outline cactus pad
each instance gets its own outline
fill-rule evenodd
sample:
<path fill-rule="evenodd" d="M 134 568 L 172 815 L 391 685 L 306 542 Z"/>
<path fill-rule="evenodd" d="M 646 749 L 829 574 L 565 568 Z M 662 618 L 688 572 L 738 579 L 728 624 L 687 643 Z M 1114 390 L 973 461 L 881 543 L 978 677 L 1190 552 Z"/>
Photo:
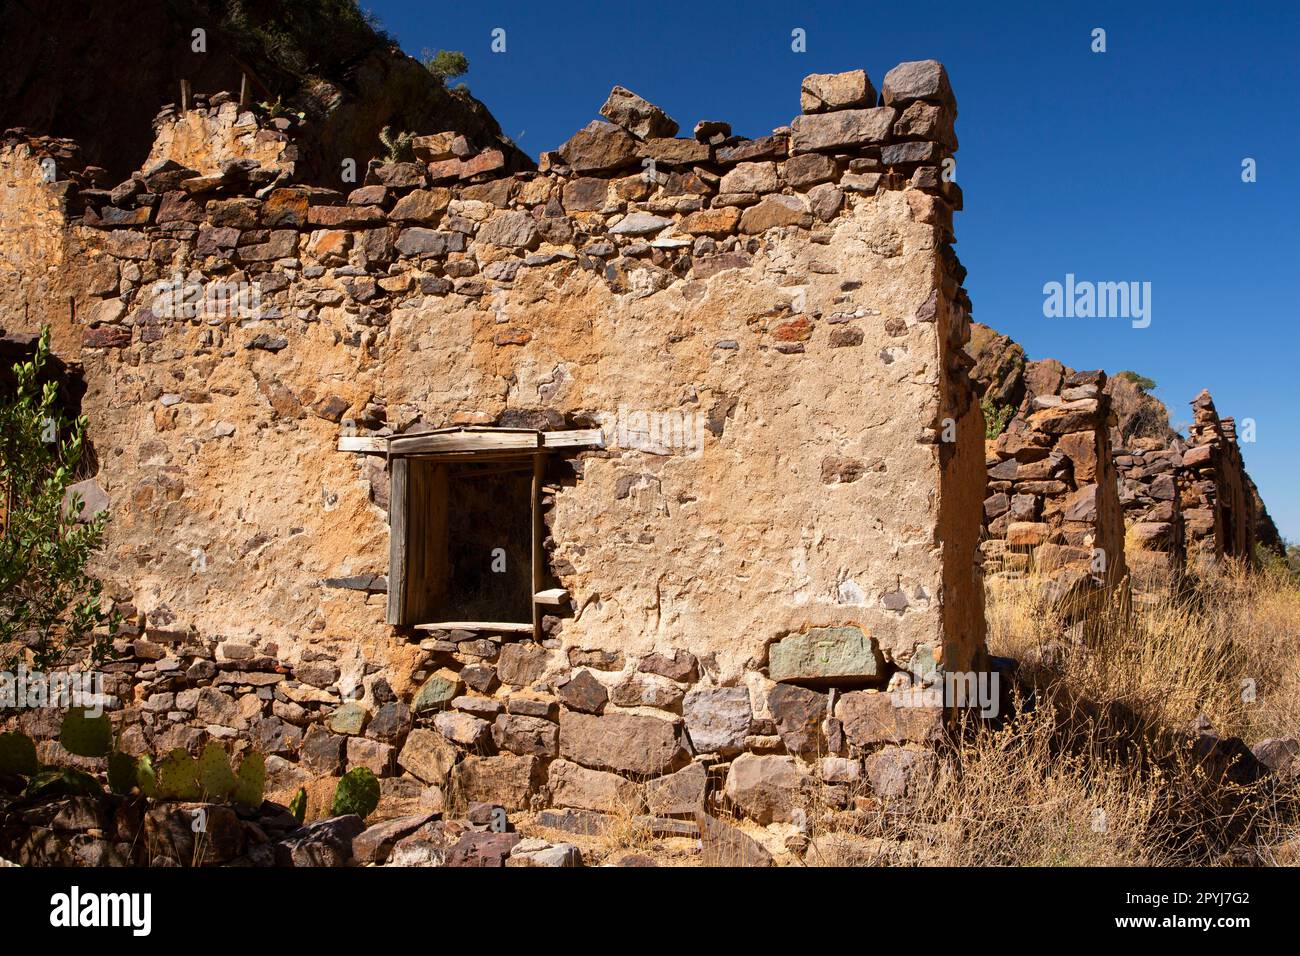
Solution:
<path fill-rule="evenodd" d="M 112 745 L 112 729 L 107 715 L 91 716 L 82 708 L 72 707 L 66 712 L 62 725 L 59 739 L 62 746 L 74 755 L 91 758 L 107 756 Z"/>
<path fill-rule="evenodd" d="M 304 822 L 307 802 L 307 794 L 305 788 L 300 788 L 288 806 L 289 811 L 300 825 Z"/>
<path fill-rule="evenodd" d="M 114 793 L 120 795 L 128 795 L 137 784 L 137 762 L 134 758 L 119 751 L 114 751 L 109 755 L 107 773 L 110 790 Z"/>
<path fill-rule="evenodd" d="M 198 760 L 197 769 L 199 785 L 204 799 L 216 802 L 224 802 L 237 786 L 237 780 L 231 769 L 224 748 L 214 741 L 207 744 Z"/>
<path fill-rule="evenodd" d="M 364 767 L 356 767 L 344 774 L 339 780 L 332 803 L 331 813 L 336 816 L 351 814 L 355 814 L 364 819 L 370 815 L 378 805 L 380 794 L 380 783 L 371 770 Z"/>
<path fill-rule="evenodd" d="M 197 764 L 184 748 L 175 748 L 157 767 L 158 797 L 165 799 L 169 798 L 189 801 L 199 799 L 200 793 L 197 772 Z"/>
<path fill-rule="evenodd" d="M 34 742 L 22 732 L 0 734 L 0 774 L 13 774 L 28 776 L 36 774 L 39 768 Z"/>
<path fill-rule="evenodd" d="M 263 801 L 265 782 L 265 761 L 262 755 L 254 751 L 250 751 L 242 757 L 233 794 L 235 802 L 255 807 L 260 806 Z"/>
<path fill-rule="evenodd" d="M 136 784 L 144 796 L 150 798 L 157 798 L 159 794 L 156 773 L 151 756 L 143 754 L 136 763 Z"/>

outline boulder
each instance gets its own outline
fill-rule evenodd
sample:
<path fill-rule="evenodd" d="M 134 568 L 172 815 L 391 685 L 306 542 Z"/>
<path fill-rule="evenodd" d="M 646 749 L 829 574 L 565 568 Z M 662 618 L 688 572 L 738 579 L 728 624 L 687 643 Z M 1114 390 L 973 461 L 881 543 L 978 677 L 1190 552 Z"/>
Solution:
<path fill-rule="evenodd" d="M 635 162 L 638 155 L 637 143 L 628 133 L 618 126 L 603 121 L 593 121 L 575 134 L 559 148 L 559 153 L 566 163 L 577 173 L 608 173 Z"/>

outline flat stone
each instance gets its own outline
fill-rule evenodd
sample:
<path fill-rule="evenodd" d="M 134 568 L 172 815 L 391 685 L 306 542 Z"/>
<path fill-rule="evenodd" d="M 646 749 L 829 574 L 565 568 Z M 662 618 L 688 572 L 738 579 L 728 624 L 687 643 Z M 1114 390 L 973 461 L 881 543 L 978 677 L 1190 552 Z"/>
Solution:
<path fill-rule="evenodd" d="M 803 79 L 801 86 L 801 111 L 806 114 L 822 113 L 830 111 L 875 106 L 877 92 L 863 69 L 833 74 L 810 74 Z"/>
<path fill-rule="evenodd" d="M 608 231 L 614 235 L 622 235 L 643 236 L 657 233 L 673 224 L 673 220 L 663 217 L 641 212 L 635 212 L 626 216 Z"/>
<path fill-rule="evenodd" d="M 779 188 L 779 184 L 775 162 L 742 162 L 722 177 L 719 187 L 720 193 L 769 193 Z"/>
<path fill-rule="evenodd" d="M 422 728 L 416 728 L 410 732 L 397 758 L 398 764 L 406 771 L 425 783 L 440 786 L 444 784 L 458 756 L 457 748 L 440 733 Z"/>
<path fill-rule="evenodd" d="M 552 762 L 549 771 L 548 782 L 552 802 L 555 806 L 581 809 L 607 813 L 639 813 L 645 808 L 640 786 L 615 773 L 589 769 L 567 760 L 561 759 Z"/>
<path fill-rule="evenodd" d="M 826 682 L 846 678 L 877 678 L 883 674 L 883 659 L 875 641 L 856 626 L 814 628 L 782 639 L 769 647 L 768 677 L 774 681 Z"/>
<path fill-rule="evenodd" d="M 359 864 L 373 863 L 380 864 L 386 861 L 397 842 L 435 819 L 435 814 L 415 814 L 396 818 L 372 825 L 354 837 L 352 841 L 353 860 Z"/>
<path fill-rule="evenodd" d="M 566 711 L 560 716 L 560 753 L 566 758 L 587 767 L 632 774 L 657 775 L 670 771 L 685 762 L 687 756 L 680 742 L 676 725 L 668 720 L 642 715 L 611 713 L 598 716 Z"/>
<path fill-rule="evenodd" d="M 647 781 L 643 786 L 646 806 L 650 813 L 661 816 L 687 816 L 703 809 L 707 787 L 708 775 L 705 765 L 698 762 L 692 762 L 676 772 Z"/>
<path fill-rule="evenodd" d="M 796 196 L 780 195 L 768 195 L 758 205 L 745 209 L 740 222 L 740 232 L 750 235 L 758 235 L 774 227 L 796 226 L 808 229 L 812 223 L 812 215 L 801 200 Z"/>
<path fill-rule="evenodd" d="M 902 798 L 913 794 L 934 767 L 935 759 L 933 752 L 892 746 L 888 746 L 867 758 L 865 766 L 866 774 L 872 789 L 877 795 L 887 798 Z"/>
<path fill-rule="evenodd" d="M 553 844 L 543 840 L 525 838 L 516 845 L 506 863 L 506 867 L 533 867 L 556 868 L 579 867 L 583 865 L 582 856 L 578 847 L 570 843 L 559 843 Z"/>
<path fill-rule="evenodd" d="M 347 815 L 314 822 L 292 833 L 274 846 L 277 865 L 299 867 L 339 867 L 348 865 L 353 859 L 352 842 L 366 827 L 360 816 Z"/>
<path fill-rule="evenodd" d="M 876 108 L 846 110 L 797 116 L 792 123 L 792 153 L 837 150 L 885 143 L 890 136 L 898 112 L 888 106 Z"/>
<path fill-rule="evenodd" d="M 828 696 L 824 693 L 790 684 L 777 684 L 769 693 L 768 706 L 777 724 L 777 729 L 783 743 L 790 752 L 801 755 L 812 755 L 826 751 L 826 744 L 822 725 L 829 715 Z"/>
<path fill-rule="evenodd" d="M 544 774 L 543 764 L 535 757 L 528 755 L 503 754 L 485 757 L 471 754 L 466 756 L 454 769 L 451 776 L 451 786 L 458 789 L 463 799 L 473 802 L 494 802 L 512 811 L 529 809 L 531 797 L 543 782 Z"/>
<path fill-rule="evenodd" d="M 536 244 L 538 237 L 536 221 L 527 213 L 520 211 L 500 213 L 479 230 L 478 237 L 480 241 L 500 246 L 514 248 L 529 248 Z"/>
<path fill-rule="evenodd" d="M 524 686 L 531 685 L 542 677 L 549 662 L 550 654 L 546 648 L 530 642 L 503 645 L 497 663 L 498 678 L 504 683 L 514 686 Z"/>
<path fill-rule="evenodd" d="M 806 775 L 795 757 L 743 753 L 732 762 L 726 778 L 725 793 L 729 800 L 755 821 L 764 825 L 774 822 L 790 822 L 794 820 L 800 792 L 807 783 Z"/>
<path fill-rule="evenodd" d="M 841 722 L 846 739 L 853 745 L 867 747 L 883 743 L 929 743 L 939 738 L 943 732 L 943 711 L 941 707 L 925 704 L 920 695 L 898 694 L 874 691 L 851 691 L 840 696 L 835 705 L 835 717 Z"/>
<path fill-rule="evenodd" d="M 429 711 L 445 709 L 462 691 L 462 682 L 452 671 L 446 670 L 437 672 L 428 678 L 417 693 L 411 707 L 414 714 L 421 714 Z"/>
<path fill-rule="evenodd" d="M 434 726 L 443 736 L 459 746 L 472 749 L 486 743 L 490 737 L 490 726 L 486 721 L 468 714 L 452 711 L 443 711 L 434 718 Z"/>
<path fill-rule="evenodd" d="M 739 753 L 749 732 L 753 716 L 748 688 L 741 686 L 694 689 L 685 695 L 682 712 L 688 735 L 696 754 L 714 752 L 727 756 Z"/>
<path fill-rule="evenodd" d="M 571 709 L 587 713 L 598 713 L 609 699 L 609 693 L 602 683 L 585 670 L 580 670 L 566 681 L 556 687 L 556 693 L 562 702 Z"/>
<path fill-rule="evenodd" d="M 539 717 L 510 714 L 501 714 L 496 717 L 492 729 L 493 739 L 498 749 L 521 755 L 532 755 L 542 757 L 552 757 L 558 753 L 559 728 L 557 724 Z"/>
<path fill-rule="evenodd" d="M 700 831 L 701 849 L 700 864 L 706 867 L 768 867 L 776 865 L 772 855 L 762 846 L 742 831 L 701 811 L 697 813 L 694 819 Z"/>

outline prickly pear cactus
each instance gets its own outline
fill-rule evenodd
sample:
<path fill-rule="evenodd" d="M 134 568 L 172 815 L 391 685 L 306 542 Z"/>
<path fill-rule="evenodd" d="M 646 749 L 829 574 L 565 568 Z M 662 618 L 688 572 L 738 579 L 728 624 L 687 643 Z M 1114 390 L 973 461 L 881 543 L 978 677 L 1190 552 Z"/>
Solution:
<path fill-rule="evenodd" d="M 31 778 L 24 793 L 29 797 L 41 797 L 59 795 L 89 795 L 102 794 L 102 788 L 98 782 L 88 774 L 74 768 L 62 767 L 43 770 Z"/>
<path fill-rule="evenodd" d="M 35 746 L 32 740 L 21 732 L 0 734 L 0 774 L 13 774 L 25 776 L 31 776 L 37 773 L 39 766 Z"/>
<path fill-rule="evenodd" d="M 200 789 L 205 800 L 224 803 L 236 788 L 238 781 L 231 769 L 224 748 L 214 741 L 207 744 L 198 760 L 197 770 Z"/>
<path fill-rule="evenodd" d="M 112 747 L 112 728 L 106 715 L 91 716 L 82 708 L 72 707 L 66 712 L 62 725 L 59 738 L 61 745 L 71 753 L 79 756 L 93 758 L 106 756 Z"/>
<path fill-rule="evenodd" d="M 365 819 L 376 809 L 380 796 L 380 784 L 372 771 L 364 767 L 356 767 L 344 774 L 340 779 L 332 802 L 331 813 L 335 816 L 355 814 Z"/>
<path fill-rule="evenodd" d="M 288 807 L 289 811 L 300 825 L 304 822 L 307 802 L 307 794 L 305 788 L 301 788 L 291 801 Z"/>
<path fill-rule="evenodd" d="M 137 763 L 136 759 L 119 751 L 114 751 L 109 755 L 107 773 L 110 790 L 114 793 L 120 795 L 128 795 L 137 784 Z"/>
<path fill-rule="evenodd" d="M 265 784 L 265 760 L 260 753 L 249 751 L 242 758 L 237 776 L 237 782 L 232 796 L 235 802 L 255 807 L 260 806 L 263 801 Z"/>
<path fill-rule="evenodd" d="M 197 764 L 184 748 L 175 748 L 157 767 L 158 797 L 190 801 L 200 799 L 200 789 L 197 774 Z"/>
<path fill-rule="evenodd" d="M 136 784 L 144 796 L 153 799 L 159 797 L 159 791 L 156 773 L 151 756 L 146 754 L 140 757 L 135 766 Z"/>

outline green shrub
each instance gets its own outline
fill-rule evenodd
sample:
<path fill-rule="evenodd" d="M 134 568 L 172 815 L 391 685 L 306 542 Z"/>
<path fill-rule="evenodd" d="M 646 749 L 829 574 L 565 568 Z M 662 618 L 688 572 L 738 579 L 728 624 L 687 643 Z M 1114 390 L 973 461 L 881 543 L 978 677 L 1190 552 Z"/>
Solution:
<path fill-rule="evenodd" d="M 1005 429 L 1015 410 L 1011 405 L 999 406 L 986 396 L 981 399 L 981 408 L 983 412 L 985 421 L 985 437 L 990 440 L 998 437 Z"/>
<path fill-rule="evenodd" d="M 457 51 L 440 50 L 433 53 L 426 50 L 424 54 L 423 62 L 427 70 L 441 82 L 445 83 L 449 79 L 453 79 L 464 75 L 469 69 L 468 60 L 464 53 Z"/>
<path fill-rule="evenodd" d="M 0 665 L 11 670 L 22 656 L 21 645 L 31 653 L 33 669 L 51 670 L 79 657 L 94 666 L 111 655 L 109 628 L 116 619 L 103 608 L 101 582 L 87 571 L 88 560 L 102 546 L 107 511 L 82 522 L 84 503 L 78 495 L 67 496 L 86 451 L 87 418 L 67 419 L 61 412 L 56 381 L 39 382 L 50 357 L 50 335 L 48 327 L 41 332 L 33 359 L 13 366 L 14 391 L 0 395 Z"/>

